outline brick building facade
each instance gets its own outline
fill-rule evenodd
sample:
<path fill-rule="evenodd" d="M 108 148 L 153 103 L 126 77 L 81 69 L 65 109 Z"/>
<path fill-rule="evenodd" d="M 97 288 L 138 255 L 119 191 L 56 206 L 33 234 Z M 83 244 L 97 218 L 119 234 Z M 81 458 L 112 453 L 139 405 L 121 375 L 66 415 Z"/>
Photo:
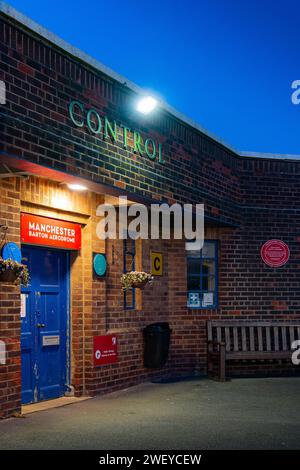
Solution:
<path fill-rule="evenodd" d="M 156 377 L 206 373 L 206 320 L 212 318 L 299 319 L 300 228 L 298 203 L 300 175 L 300 162 L 296 159 L 242 156 L 225 146 L 167 107 L 162 107 L 151 116 L 136 115 L 132 105 L 140 92 L 138 88 L 36 25 L 8 7 L 2 5 L 0 13 L 0 79 L 6 83 L 6 104 L 0 107 L 0 163 L 2 174 L 0 181 L 0 224 L 8 227 L 7 238 L 11 241 L 21 245 L 20 214 L 31 214 L 80 224 L 82 232 L 82 249 L 70 252 L 70 324 L 68 365 L 69 383 L 77 395 L 93 395 L 114 390 Z M 124 295 L 120 287 L 120 277 L 123 271 L 123 240 L 100 240 L 96 235 L 97 205 L 120 195 L 126 195 L 131 201 L 205 204 L 205 240 L 218 240 L 217 305 L 213 308 L 187 308 L 187 260 L 184 240 L 137 240 L 135 250 L 135 268 L 150 271 L 150 253 L 155 250 L 163 254 L 163 275 L 142 291 L 136 291 L 135 306 L 130 310 L 124 309 Z M 20 287 L 0 282 L 0 338 L 7 345 L 7 362 L 0 366 L 0 417 L 6 417 L 19 410 L 21 405 L 21 306 Z M 150 370 L 143 367 L 143 343 L 142 328 L 155 321 L 168 321 L 173 331 L 168 364 L 161 370 Z M 118 336 L 118 363 L 96 368 L 93 363 L 93 337 L 110 333 Z M 279 269 L 270 268 L 261 260 L 260 249 L 264 242 L 274 238 L 281 239 L 289 245 L 291 254 L 289 262 Z M 108 273 L 103 279 L 95 277 L 91 266 L 94 252 L 106 253 Z M 82 183 L 89 189 L 84 193 L 77 193 L 67 188 L 66 183 Z M 142 152 L 137 147 L 138 134 L 143 140 Z M 128 140 L 124 143 L 124 127 L 128 128 Z M 250 369 L 252 364 L 246 364 L 239 374 Z M 144 148 L 146 139 L 149 139 L 148 156 Z"/>

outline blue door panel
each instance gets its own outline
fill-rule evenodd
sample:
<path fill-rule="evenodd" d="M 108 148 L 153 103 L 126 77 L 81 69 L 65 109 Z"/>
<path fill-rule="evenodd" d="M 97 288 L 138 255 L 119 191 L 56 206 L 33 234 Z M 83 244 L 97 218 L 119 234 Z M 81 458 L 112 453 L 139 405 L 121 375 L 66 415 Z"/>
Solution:
<path fill-rule="evenodd" d="M 29 350 L 23 350 L 22 348 L 22 403 L 29 403 L 33 401 L 34 401 L 34 390 L 32 380 L 32 376 L 31 372 L 33 368 L 32 358 L 31 351 Z"/>
<path fill-rule="evenodd" d="M 34 401 L 34 383 L 32 373 L 34 366 L 34 360 L 33 356 L 34 352 L 34 344 L 33 329 L 32 316 L 27 313 L 32 310 L 33 306 L 33 299 L 32 292 L 28 289 L 22 292 L 25 296 L 26 309 L 27 315 L 21 318 L 21 363 L 22 385 L 22 403 L 29 403 Z M 22 254 L 28 259 L 28 264 L 30 263 L 31 259 L 30 253 L 27 252 Z"/>
<path fill-rule="evenodd" d="M 30 286 L 22 289 L 22 293 L 26 295 L 26 317 L 22 318 L 21 350 L 22 354 L 22 401 L 26 403 L 59 397 L 64 394 L 66 387 L 66 355 L 67 333 L 68 299 L 68 253 L 63 251 L 23 246 L 22 253 L 27 260 L 31 278 Z"/>

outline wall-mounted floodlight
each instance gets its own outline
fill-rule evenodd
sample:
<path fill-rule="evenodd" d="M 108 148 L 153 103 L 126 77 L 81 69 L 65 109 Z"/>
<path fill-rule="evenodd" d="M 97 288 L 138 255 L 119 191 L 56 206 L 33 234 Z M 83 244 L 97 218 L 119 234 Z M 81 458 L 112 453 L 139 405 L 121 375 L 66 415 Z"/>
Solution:
<path fill-rule="evenodd" d="M 146 96 L 141 98 L 140 98 L 137 104 L 137 111 L 141 112 L 143 114 L 148 114 L 150 113 L 156 108 L 157 104 L 157 100 L 154 98 L 150 96 Z"/>

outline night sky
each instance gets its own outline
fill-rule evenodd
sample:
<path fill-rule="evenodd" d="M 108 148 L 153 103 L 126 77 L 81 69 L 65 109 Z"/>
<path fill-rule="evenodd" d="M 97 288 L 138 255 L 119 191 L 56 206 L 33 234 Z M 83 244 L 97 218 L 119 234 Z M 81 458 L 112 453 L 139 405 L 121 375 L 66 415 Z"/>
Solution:
<path fill-rule="evenodd" d="M 239 150 L 244 151 L 300 154 L 300 105 L 293 105 L 291 99 L 293 80 L 300 80 L 300 2 L 296 0 L 150 0 L 97 0 L 27 0 L 12 0 L 8 3 L 73 45 L 81 49 L 128 79 L 149 90 L 189 117 Z"/>

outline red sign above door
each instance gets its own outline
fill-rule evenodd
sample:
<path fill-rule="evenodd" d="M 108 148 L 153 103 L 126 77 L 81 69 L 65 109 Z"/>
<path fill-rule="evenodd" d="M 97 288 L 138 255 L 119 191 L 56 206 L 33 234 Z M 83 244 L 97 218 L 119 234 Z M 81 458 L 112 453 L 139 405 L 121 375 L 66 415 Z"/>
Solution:
<path fill-rule="evenodd" d="M 79 250 L 81 247 L 81 225 L 65 221 L 28 214 L 21 214 L 21 242 L 23 243 L 53 247 L 72 250 Z"/>
<path fill-rule="evenodd" d="M 290 252 L 289 248 L 287 244 L 280 240 L 273 239 L 268 241 L 262 246 L 261 251 L 261 256 L 263 260 L 268 266 L 273 267 L 280 267 L 287 263 L 288 259 L 289 261 Z"/>
<path fill-rule="evenodd" d="M 117 339 L 116 335 L 105 335 L 99 336 L 94 337 L 94 366 L 96 367 L 102 365 L 112 364 L 117 362 L 118 358 L 117 347 Z"/>

